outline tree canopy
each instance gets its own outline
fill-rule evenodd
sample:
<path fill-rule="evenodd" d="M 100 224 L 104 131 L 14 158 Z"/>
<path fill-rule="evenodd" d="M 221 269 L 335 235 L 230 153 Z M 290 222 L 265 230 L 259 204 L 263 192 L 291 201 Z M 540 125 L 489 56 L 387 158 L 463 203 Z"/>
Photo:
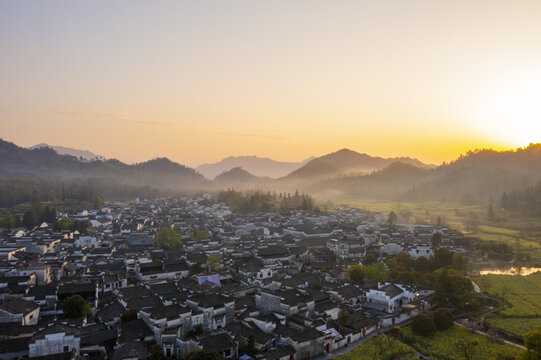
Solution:
<path fill-rule="evenodd" d="M 216 255 L 212 255 L 208 257 L 205 263 L 205 267 L 207 270 L 208 271 L 219 271 L 222 267 L 221 260 L 220 256 Z"/>
<path fill-rule="evenodd" d="M 166 227 L 162 227 L 156 235 L 155 241 L 156 245 L 160 247 L 165 249 L 172 248 L 177 248 L 181 246 L 181 238 L 177 231 L 173 229 L 170 229 Z"/>
<path fill-rule="evenodd" d="M 415 334 L 423 336 L 430 336 L 434 335 L 436 331 L 436 327 L 433 319 L 423 313 L 416 316 L 413 321 L 412 326 L 412 330 Z"/>
<path fill-rule="evenodd" d="M 125 311 L 121 314 L 120 319 L 122 323 L 126 323 L 129 322 L 138 318 L 138 310 L 137 308 L 133 308 Z"/>
<path fill-rule="evenodd" d="M 528 351 L 524 354 L 523 360 L 528 360 L 541 359 L 541 328 L 528 333 L 524 339 L 524 344 Z"/>
<path fill-rule="evenodd" d="M 84 299 L 84 298 L 79 295 L 73 295 L 66 299 L 63 304 L 63 312 L 67 318 L 77 318 L 85 316 L 87 317 L 92 315 L 92 311 L 90 306 Z"/>

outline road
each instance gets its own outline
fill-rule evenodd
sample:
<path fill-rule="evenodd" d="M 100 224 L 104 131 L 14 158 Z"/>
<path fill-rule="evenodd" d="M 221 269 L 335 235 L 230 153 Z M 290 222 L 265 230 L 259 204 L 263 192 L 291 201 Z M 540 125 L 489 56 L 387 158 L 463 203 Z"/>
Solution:
<path fill-rule="evenodd" d="M 324 360 L 333 358 L 347 353 L 351 351 L 357 347 L 380 333 L 378 331 L 374 331 L 368 335 L 363 338 L 352 343 L 347 346 L 337 349 L 330 353 L 325 353 L 312 359 L 314 360 Z M 398 327 L 403 327 L 409 325 L 413 320 L 409 319 L 401 323 L 394 325 Z M 432 358 L 425 356 L 418 352 L 414 350 L 419 358 L 424 359 L 430 360 Z M 389 327 L 381 330 L 384 332 L 391 329 L 393 327 Z"/>
<path fill-rule="evenodd" d="M 481 293 L 482 291 L 478 284 L 473 280 L 474 279 L 469 278 L 471 281 L 475 292 L 477 293 Z"/>
<path fill-rule="evenodd" d="M 507 344 L 512 345 L 521 349 L 526 350 L 528 349 L 524 346 L 507 340 L 503 340 L 503 342 Z M 486 337 L 489 337 L 489 335 L 481 331 L 476 330 L 475 332 L 482 335 Z M 466 328 L 465 326 L 457 322 L 454 323 L 457 325 Z"/>

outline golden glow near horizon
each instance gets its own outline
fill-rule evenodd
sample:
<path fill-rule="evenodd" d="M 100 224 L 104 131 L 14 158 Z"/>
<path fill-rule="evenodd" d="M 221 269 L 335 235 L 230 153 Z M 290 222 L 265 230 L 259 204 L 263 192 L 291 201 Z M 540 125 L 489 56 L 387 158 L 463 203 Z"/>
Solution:
<path fill-rule="evenodd" d="M 48 2 L 24 2 L 0 1 L 0 137 L 26 147 L 43 142 L 83 149 L 128 162 L 138 162 L 161 156 L 192 166 L 219 160 L 230 155 L 256 155 L 286 161 L 297 161 L 345 148 L 380 156 L 411 156 L 432 164 L 452 160 L 471 149 L 486 147 L 498 149 L 516 148 L 541 139 L 541 1 L 344 1 L 339 3 L 326 1 L 226 2 L 203 1 L 150 3 L 141 1 L 95 2 L 52 1 Z"/>

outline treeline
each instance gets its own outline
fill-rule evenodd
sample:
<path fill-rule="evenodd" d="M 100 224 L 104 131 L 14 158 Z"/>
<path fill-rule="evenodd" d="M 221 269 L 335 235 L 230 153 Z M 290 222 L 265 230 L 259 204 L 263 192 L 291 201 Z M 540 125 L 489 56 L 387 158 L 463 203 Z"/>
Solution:
<path fill-rule="evenodd" d="M 44 201 L 66 200 L 74 201 L 78 203 L 87 203 L 98 204 L 103 202 L 103 197 L 93 186 L 82 186 L 74 183 L 66 184 L 52 180 L 17 178 L 0 178 L 0 207 L 11 207 L 31 201 L 38 198 Z"/>
<path fill-rule="evenodd" d="M 0 180 L 0 207 L 9 208 L 21 204 L 29 202 L 36 198 L 40 199 L 47 202 L 52 201 L 59 201 L 78 204 L 83 208 L 91 207 L 95 208 L 99 207 L 103 204 L 104 198 L 115 200 L 130 200 L 137 197 L 146 198 L 154 198 L 159 196 L 162 192 L 148 186 L 140 186 L 130 185 L 111 179 L 101 179 L 87 178 L 65 183 L 53 180 L 20 178 L 8 178 L 2 177 Z"/>
<path fill-rule="evenodd" d="M 10 211 L 0 217 L 0 228 L 11 229 L 17 227 L 25 227 L 30 229 L 43 222 L 53 223 L 56 222 L 56 209 L 44 206 L 39 198 L 34 198 L 31 203 L 31 208 L 22 215 L 17 214 L 14 216 Z"/>
<path fill-rule="evenodd" d="M 249 212 L 260 211 L 264 212 L 275 211 L 286 209 L 291 209 L 304 210 L 308 211 L 314 209 L 314 202 L 311 196 L 305 194 L 301 194 L 297 191 L 292 195 L 289 193 L 279 193 L 279 194 L 267 192 L 268 193 L 256 192 L 243 194 L 243 193 L 231 189 L 224 191 L 220 191 L 217 197 L 218 201 L 226 203 L 229 206 L 235 211 L 240 212 Z"/>
<path fill-rule="evenodd" d="M 529 186 L 519 190 L 514 190 L 508 193 L 504 192 L 500 201 L 501 207 L 507 210 L 515 211 L 532 216 L 541 216 L 541 182 L 537 182 L 535 185 Z"/>

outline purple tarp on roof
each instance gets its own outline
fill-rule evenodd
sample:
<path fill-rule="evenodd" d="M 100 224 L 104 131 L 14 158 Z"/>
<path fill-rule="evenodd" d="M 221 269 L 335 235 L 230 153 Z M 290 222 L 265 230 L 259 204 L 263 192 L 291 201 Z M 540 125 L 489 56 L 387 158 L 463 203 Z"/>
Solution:
<path fill-rule="evenodd" d="M 198 276 L 198 284 L 200 285 L 208 281 L 218 285 L 221 286 L 219 275 L 220 274 L 215 274 L 211 275 L 208 275 Z"/>

